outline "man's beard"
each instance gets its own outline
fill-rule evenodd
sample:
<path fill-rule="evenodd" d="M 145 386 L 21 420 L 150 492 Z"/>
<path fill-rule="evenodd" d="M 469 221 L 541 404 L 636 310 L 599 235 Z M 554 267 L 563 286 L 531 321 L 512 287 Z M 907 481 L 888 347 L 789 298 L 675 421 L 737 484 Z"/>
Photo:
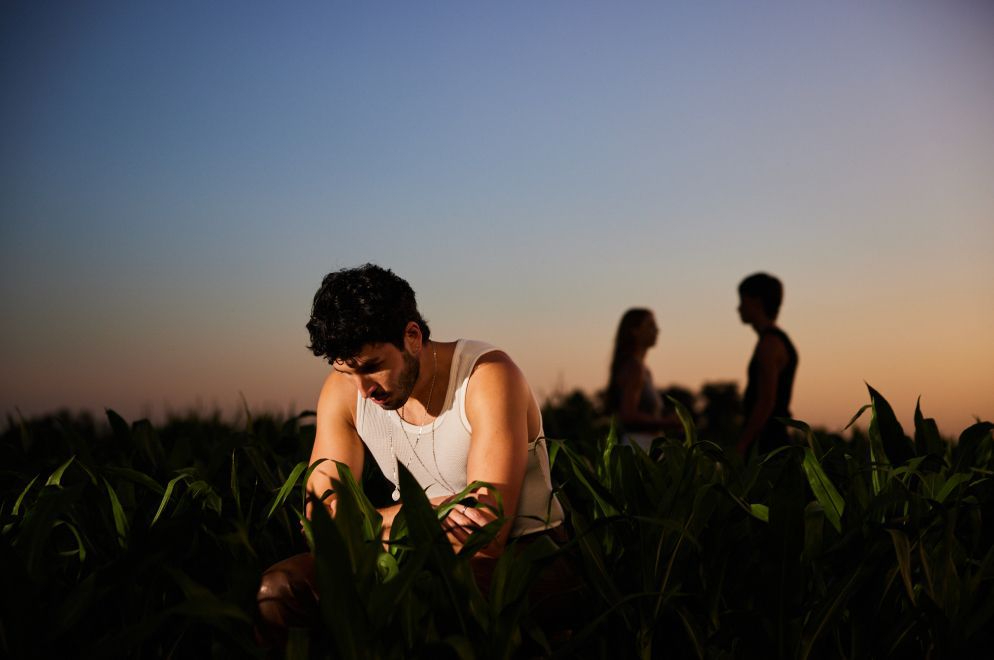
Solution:
<path fill-rule="evenodd" d="M 387 410 L 396 410 L 402 407 L 410 397 L 420 373 L 420 362 L 416 357 L 403 350 L 402 355 L 404 366 L 398 378 L 397 385 L 390 394 L 388 400 L 382 407 Z"/>

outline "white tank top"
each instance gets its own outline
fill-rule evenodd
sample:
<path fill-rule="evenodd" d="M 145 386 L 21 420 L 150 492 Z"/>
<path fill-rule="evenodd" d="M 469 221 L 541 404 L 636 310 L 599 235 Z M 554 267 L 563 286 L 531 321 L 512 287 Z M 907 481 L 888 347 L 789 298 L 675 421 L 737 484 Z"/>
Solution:
<path fill-rule="evenodd" d="M 359 434 L 387 479 L 394 482 L 394 457 L 410 471 L 429 497 L 453 495 L 467 486 L 467 462 L 471 438 L 471 427 L 465 412 L 465 397 L 469 378 L 478 360 L 482 355 L 499 349 L 483 342 L 461 339 L 456 343 L 442 409 L 434 422 L 434 431 L 430 425 L 420 427 L 402 421 L 396 411 L 387 411 L 357 394 L 356 425 Z M 518 504 L 518 510 L 511 529 L 511 536 L 519 536 L 559 526 L 564 516 L 560 503 L 552 492 L 548 451 L 541 427 L 538 436 L 529 440 L 526 471 Z"/>

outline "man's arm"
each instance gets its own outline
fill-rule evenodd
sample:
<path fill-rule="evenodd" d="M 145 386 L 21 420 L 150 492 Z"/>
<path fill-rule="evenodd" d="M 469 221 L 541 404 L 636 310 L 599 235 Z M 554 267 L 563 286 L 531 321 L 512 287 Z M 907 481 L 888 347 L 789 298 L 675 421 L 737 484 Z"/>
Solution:
<path fill-rule="evenodd" d="M 480 488 L 474 495 L 481 502 L 496 506 L 494 489 L 500 493 L 506 522 L 493 543 L 481 552 L 493 556 L 501 554 L 517 509 L 527 463 L 527 455 L 530 432 L 537 433 L 541 423 L 540 414 L 524 375 L 504 352 L 492 352 L 481 357 L 470 378 L 466 396 L 466 413 L 472 429 L 471 443 L 467 464 L 467 483 L 484 480 L 495 488 Z M 488 510 L 456 507 L 445 521 L 450 538 L 458 548 L 475 529 L 492 521 L 496 516 Z"/>
<path fill-rule="evenodd" d="M 327 459 L 311 473 L 307 486 L 308 491 L 319 498 L 332 489 L 332 479 L 341 479 L 335 460 L 347 465 L 357 480 L 361 479 L 364 463 L 364 449 L 355 425 L 355 410 L 357 395 L 355 384 L 346 376 L 333 372 L 327 378 L 322 388 L 318 401 L 315 440 L 310 459 L 310 465 L 322 458 Z M 400 506 L 393 505 L 378 510 L 383 518 L 383 538 L 388 537 L 390 528 Z M 335 494 L 333 494 L 323 501 L 333 517 L 336 510 Z M 309 502 L 306 515 L 311 516 L 311 505 Z"/>
<path fill-rule="evenodd" d="M 740 436 L 737 447 L 740 454 L 744 456 L 772 414 L 775 404 L 777 383 L 781 372 L 787 363 L 788 359 L 786 348 L 781 340 L 776 336 L 768 334 L 761 339 L 757 348 L 758 372 L 757 397 L 755 404 Z"/>
<path fill-rule="evenodd" d="M 318 399 L 315 439 L 310 458 L 310 464 L 321 459 L 328 459 L 313 470 L 308 480 L 307 489 L 310 494 L 320 498 L 332 488 L 332 480 L 341 478 L 334 460 L 347 465 L 354 475 L 361 476 L 364 460 L 364 451 L 355 426 L 355 414 L 356 388 L 347 378 L 333 372 L 326 378 Z M 333 515 L 335 494 L 322 500 Z M 308 501 L 306 517 L 310 518 L 312 505 Z"/>

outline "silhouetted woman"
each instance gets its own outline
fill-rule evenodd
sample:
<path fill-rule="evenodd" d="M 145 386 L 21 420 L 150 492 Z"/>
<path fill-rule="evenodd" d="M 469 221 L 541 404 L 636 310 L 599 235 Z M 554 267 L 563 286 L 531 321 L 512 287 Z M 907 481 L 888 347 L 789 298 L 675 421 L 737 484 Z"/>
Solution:
<path fill-rule="evenodd" d="M 608 412 L 615 415 L 624 441 L 628 444 L 637 444 L 648 451 L 651 441 L 665 429 L 676 427 L 678 423 L 674 416 L 663 414 L 663 402 L 653 383 L 651 372 L 645 364 L 646 352 L 657 343 L 658 327 L 652 312 L 644 308 L 631 308 L 623 314 L 617 330 L 606 396 L 606 404 Z"/>

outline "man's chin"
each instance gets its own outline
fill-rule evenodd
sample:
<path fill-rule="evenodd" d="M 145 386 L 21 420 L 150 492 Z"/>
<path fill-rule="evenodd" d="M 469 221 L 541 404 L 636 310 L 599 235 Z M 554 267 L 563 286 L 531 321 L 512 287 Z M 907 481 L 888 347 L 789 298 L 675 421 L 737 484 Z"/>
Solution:
<path fill-rule="evenodd" d="M 400 409 L 406 401 L 406 399 L 402 401 L 389 396 L 381 400 L 373 397 L 373 401 L 383 409 L 388 411 L 392 411 Z"/>

